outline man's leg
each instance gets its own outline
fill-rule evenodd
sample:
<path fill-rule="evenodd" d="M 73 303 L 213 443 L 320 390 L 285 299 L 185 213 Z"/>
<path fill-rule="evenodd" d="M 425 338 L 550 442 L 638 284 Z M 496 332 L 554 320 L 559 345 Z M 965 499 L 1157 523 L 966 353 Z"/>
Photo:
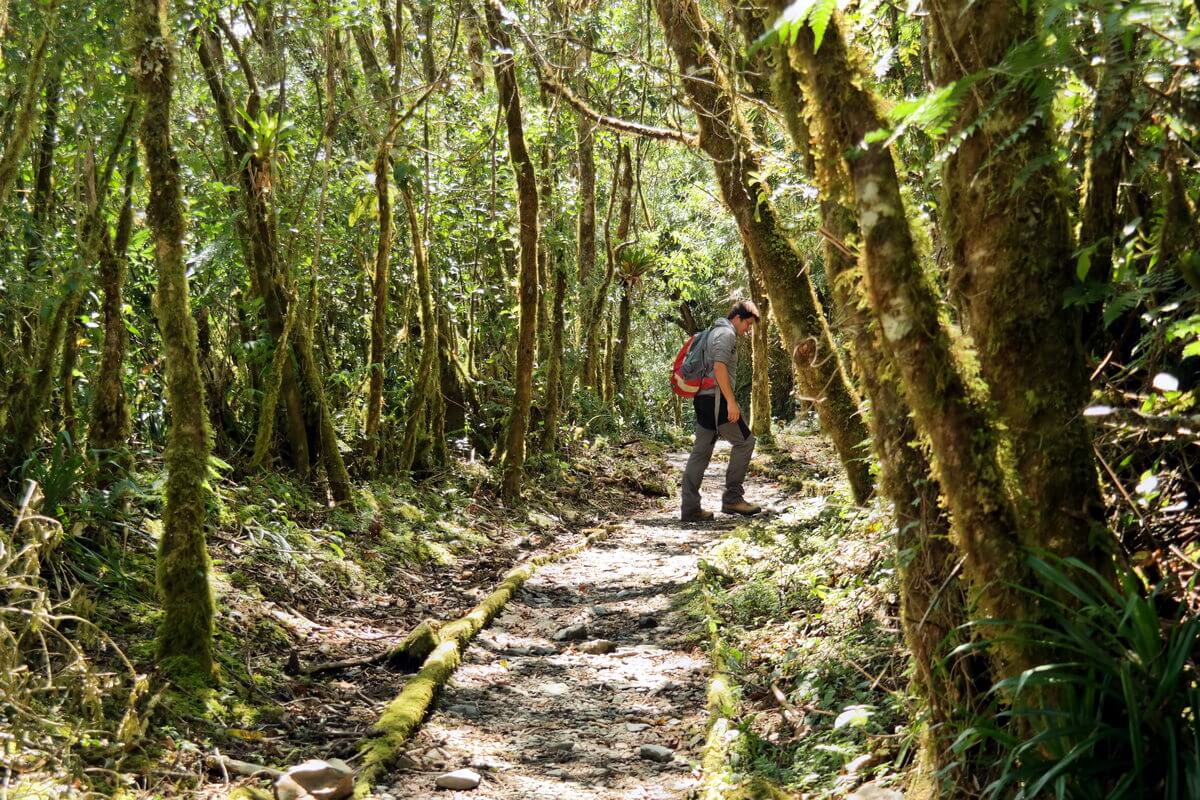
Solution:
<path fill-rule="evenodd" d="M 735 425 L 722 425 L 722 436 L 731 442 L 731 451 L 726 474 L 726 483 L 722 503 L 724 508 L 744 502 L 744 482 L 757 439 L 743 421 L 739 420 Z"/>
<path fill-rule="evenodd" d="M 717 432 L 697 425 L 695 431 L 695 438 L 693 447 L 683 474 L 682 487 L 681 517 L 686 519 L 701 512 L 700 488 L 705 471 L 710 461 L 717 437 Z"/>

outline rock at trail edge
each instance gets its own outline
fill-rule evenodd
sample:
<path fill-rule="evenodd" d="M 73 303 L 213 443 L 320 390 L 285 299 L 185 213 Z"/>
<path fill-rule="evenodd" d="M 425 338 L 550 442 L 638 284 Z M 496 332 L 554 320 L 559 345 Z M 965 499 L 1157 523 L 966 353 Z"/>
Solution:
<path fill-rule="evenodd" d="M 639 754 L 640 758 L 661 763 L 670 762 L 674 756 L 674 751 L 669 748 L 660 745 L 650 744 L 644 744 L 640 746 Z"/>
<path fill-rule="evenodd" d="M 275 800 L 342 800 L 353 793 L 353 771 L 341 759 L 331 759 L 327 760 L 313 759 L 290 768 L 276 780 L 274 787 Z"/>
<path fill-rule="evenodd" d="M 436 780 L 436 786 L 443 789 L 460 790 L 472 790 L 479 786 L 482 777 L 478 773 L 470 769 L 460 769 L 455 771 L 441 775 Z"/>
<path fill-rule="evenodd" d="M 579 651 L 586 654 L 603 655 L 613 652 L 616 648 L 615 643 L 609 640 L 603 639 L 598 639 L 585 642 L 578 647 Z"/>

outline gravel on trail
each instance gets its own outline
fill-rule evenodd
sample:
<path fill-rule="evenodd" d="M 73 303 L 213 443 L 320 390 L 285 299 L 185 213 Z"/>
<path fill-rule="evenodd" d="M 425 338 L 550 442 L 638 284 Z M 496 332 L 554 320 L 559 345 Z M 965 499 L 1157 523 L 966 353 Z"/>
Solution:
<path fill-rule="evenodd" d="M 700 552 L 741 520 L 720 514 L 710 523 L 680 523 L 677 497 L 653 503 L 582 554 L 540 569 L 494 622 L 476 637 L 432 714 L 408 746 L 405 765 L 377 787 L 374 797 L 386 800 L 417 798 L 501 798 L 613 800 L 620 798 L 655 800 L 685 797 L 698 781 L 697 762 L 706 732 L 705 695 L 710 669 L 702 632 L 673 604 L 695 575 Z M 704 484 L 704 507 L 718 510 L 725 466 L 723 446 L 708 469 Z M 439 776 L 466 768 L 482 776 L 477 788 L 457 791 L 436 788 Z M 778 489 L 753 476 L 747 483 L 748 499 L 768 507 L 781 501 Z M 687 454 L 672 456 L 669 482 L 676 485 Z"/>

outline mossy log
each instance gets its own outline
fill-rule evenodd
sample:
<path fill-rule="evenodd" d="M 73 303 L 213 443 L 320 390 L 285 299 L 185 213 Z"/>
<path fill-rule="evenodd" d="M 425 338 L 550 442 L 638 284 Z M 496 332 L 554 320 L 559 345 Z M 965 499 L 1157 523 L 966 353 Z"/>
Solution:
<path fill-rule="evenodd" d="M 439 633 L 441 623 L 435 620 L 428 619 L 422 622 L 399 643 L 386 652 L 384 660 L 390 667 L 410 671 L 421 666 L 424 662 L 443 641 Z"/>
<path fill-rule="evenodd" d="M 571 548 L 537 557 L 511 570 L 492 593 L 466 615 L 439 628 L 436 633 L 440 641 L 424 662 L 419 672 L 406 683 L 400 692 L 387 706 L 360 746 L 362 764 L 356 781 L 354 797 L 364 798 L 370 795 L 375 784 L 393 764 L 407 741 L 427 714 L 437 692 L 448 680 L 460 663 L 463 651 L 470 640 L 500 612 L 520 587 L 543 565 L 573 556 L 607 535 L 607 529 L 599 529 Z M 418 634 L 419 626 L 409 638 Z"/>
<path fill-rule="evenodd" d="M 738 708 L 735 684 L 731 675 L 724 671 L 725 645 L 721 637 L 708 589 L 702 584 L 702 596 L 705 615 L 710 631 L 710 656 L 713 666 L 713 674 L 708 684 L 706 707 L 708 718 L 708 728 L 701 756 L 701 779 L 696 795 L 700 800 L 723 800 L 728 797 L 731 789 L 731 768 L 729 764 L 729 751 L 732 740 L 729 733 Z"/>
<path fill-rule="evenodd" d="M 303 674 L 311 676 L 353 668 L 384 663 L 391 668 L 409 672 L 416 671 L 442 640 L 438 633 L 442 623 L 428 618 L 422 622 L 407 635 L 402 641 L 387 649 L 365 656 L 316 664 L 303 670 Z"/>

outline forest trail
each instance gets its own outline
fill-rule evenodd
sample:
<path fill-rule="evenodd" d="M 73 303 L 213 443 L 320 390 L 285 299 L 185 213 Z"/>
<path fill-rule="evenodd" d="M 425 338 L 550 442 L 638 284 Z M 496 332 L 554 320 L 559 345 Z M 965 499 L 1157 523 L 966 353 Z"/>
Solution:
<path fill-rule="evenodd" d="M 683 797 L 698 781 L 697 763 L 705 732 L 705 690 L 710 671 L 702 637 L 676 601 L 695 576 L 701 551 L 741 520 L 718 514 L 713 523 L 679 523 L 677 496 L 647 506 L 603 541 L 576 556 L 538 570 L 499 617 L 473 641 L 460 668 L 443 692 L 438 710 L 424 724 L 407 749 L 409 765 L 375 790 L 377 798 L 513 798 L 662 799 Z M 719 508 L 727 451 L 722 445 L 707 472 L 703 491 L 706 508 Z M 465 768 L 482 775 L 482 783 L 473 791 L 449 792 L 435 788 L 438 775 Z M 747 497 L 772 512 L 787 499 L 778 487 L 757 477 L 747 482 Z M 669 483 L 676 484 L 687 454 L 672 455 Z M 666 748 L 655 762 L 641 753 L 643 744 Z M 572 640 L 555 639 L 567 632 Z"/>

